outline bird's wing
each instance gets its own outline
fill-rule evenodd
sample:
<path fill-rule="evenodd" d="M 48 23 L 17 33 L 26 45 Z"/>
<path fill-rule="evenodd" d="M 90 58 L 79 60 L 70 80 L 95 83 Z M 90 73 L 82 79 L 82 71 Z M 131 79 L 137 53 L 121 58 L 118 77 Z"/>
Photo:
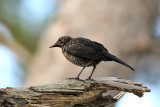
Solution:
<path fill-rule="evenodd" d="M 104 46 L 99 43 L 92 41 L 91 41 L 87 39 L 79 39 L 76 41 L 72 41 L 72 44 L 70 43 L 65 51 L 66 52 L 69 54 L 70 54 L 77 57 L 84 58 L 91 60 L 91 59 L 94 60 L 103 60 L 104 56 L 103 57 L 103 52 L 107 52 L 106 51 L 108 52 L 108 50 L 103 47 Z"/>

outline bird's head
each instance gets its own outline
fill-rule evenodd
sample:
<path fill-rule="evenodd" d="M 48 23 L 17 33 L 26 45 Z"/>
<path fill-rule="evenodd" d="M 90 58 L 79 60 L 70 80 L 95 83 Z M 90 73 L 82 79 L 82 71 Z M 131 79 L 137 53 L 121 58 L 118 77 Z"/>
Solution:
<path fill-rule="evenodd" d="M 72 37 L 66 36 L 62 36 L 64 37 L 60 37 L 55 44 L 49 47 L 49 48 L 58 47 L 62 48 L 68 41 L 72 39 Z"/>

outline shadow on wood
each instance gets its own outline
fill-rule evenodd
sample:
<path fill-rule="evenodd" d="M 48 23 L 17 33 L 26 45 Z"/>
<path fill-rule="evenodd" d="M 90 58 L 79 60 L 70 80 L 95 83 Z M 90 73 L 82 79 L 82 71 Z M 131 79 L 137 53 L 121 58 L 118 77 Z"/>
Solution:
<path fill-rule="evenodd" d="M 151 90 L 144 86 L 140 83 L 133 82 L 129 80 L 122 79 L 117 77 L 109 77 L 105 78 L 101 78 L 96 80 L 82 80 L 68 79 L 61 82 L 46 85 L 40 86 L 25 87 L 19 88 L 8 88 L 0 89 L 0 105 L 1 107 L 5 106 L 23 106 L 40 107 L 47 106 L 62 107 L 71 106 L 69 107 L 80 106 L 91 106 L 95 107 L 108 105 L 116 102 L 127 92 L 133 93 L 134 94 L 140 97 L 142 97 L 144 92 L 150 92 Z M 121 91 L 115 96 L 113 96 L 109 94 L 105 94 L 110 90 L 115 90 Z"/>

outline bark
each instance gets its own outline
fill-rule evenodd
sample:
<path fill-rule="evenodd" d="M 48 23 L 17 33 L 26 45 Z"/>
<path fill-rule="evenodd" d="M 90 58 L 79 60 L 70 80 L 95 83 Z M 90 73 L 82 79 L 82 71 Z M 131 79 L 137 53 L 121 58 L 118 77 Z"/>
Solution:
<path fill-rule="evenodd" d="M 77 106 L 78 107 L 82 106 L 85 107 L 85 106 L 94 107 L 105 106 L 116 102 L 126 93 L 124 92 L 129 92 L 134 94 L 140 97 L 142 97 L 144 92 L 150 92 L 151 90 L 144 86 L 140 83 L 133 82 L 129 80 L 122 79 L 122 78 L 113 77 L 109 77 L 107 78 L 102 78 L 95 80 L 82 80 L 68 79 L 61 82 L 46 85 L 16 88 L 9 88 L 0 89 L 0 106 L 3 107 L 8 107 L 12 106 L 19 107 L 23 106 L 32 107 L 41 107 L 45 106 L 62 107 L 73 107 Z M 117 91 L 121 91 L 115 96 L 106 93 L 111 90 Z"/>

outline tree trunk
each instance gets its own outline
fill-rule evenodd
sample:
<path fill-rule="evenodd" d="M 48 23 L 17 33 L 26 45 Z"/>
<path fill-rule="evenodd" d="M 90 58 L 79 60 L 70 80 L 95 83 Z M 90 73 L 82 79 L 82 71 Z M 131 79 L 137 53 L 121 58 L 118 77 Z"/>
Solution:
<path fill-rule="evenodd" d="M 0 89 L 0 106 L 3 107 L 25 107 L 43 107 L 45 106 L 54 107 L 100 107 L 108 105 L 116 102 L 126 93 L 124 92 L 129 92 L 134 94 L 140 97 L 142 97 L 144 92 L 151 92 L 149 91 L 151 90 L 144 86 L 143 87 L 141 83 L 132 82 L 132 81 L 119 78 L 111 77 L 107 77 L 109 78 L 102 78 L 99 80 L 74 80 L 76 79 L 66 80 L 61 82 L 40 86 L 27 87 L 17 88 L 10 88 Z M 106 93 L 111 90 L 117 91 L 115 90 L 121 91 L 120 93 L 115 96 Z"/>

